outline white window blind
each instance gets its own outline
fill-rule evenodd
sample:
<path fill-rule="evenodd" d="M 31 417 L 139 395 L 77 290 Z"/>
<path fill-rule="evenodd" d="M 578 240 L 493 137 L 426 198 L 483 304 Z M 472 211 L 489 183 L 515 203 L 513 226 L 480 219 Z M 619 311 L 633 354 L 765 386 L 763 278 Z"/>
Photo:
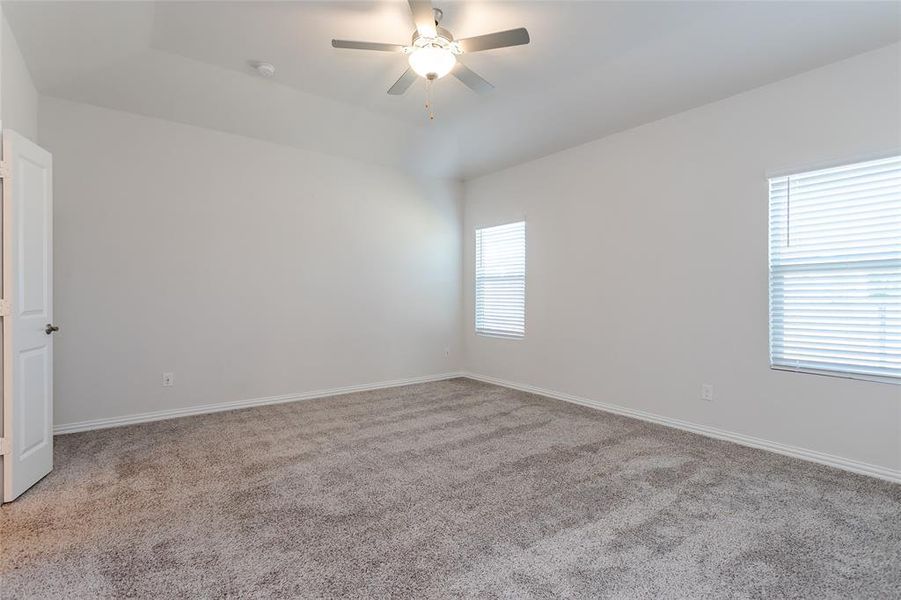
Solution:
<path fill-rule="evenodd" d="M 499 336 L 520 337 L 524 336 L 525 306 L 525 221 L 476 230 L 475 309 L 475 327 L 477 333 Z"/>
<path fill-rule="evenodd" d="M 770 355 L 773 368 L 836 374 L 901 383 L 901 156 L 770 179 Z"/>

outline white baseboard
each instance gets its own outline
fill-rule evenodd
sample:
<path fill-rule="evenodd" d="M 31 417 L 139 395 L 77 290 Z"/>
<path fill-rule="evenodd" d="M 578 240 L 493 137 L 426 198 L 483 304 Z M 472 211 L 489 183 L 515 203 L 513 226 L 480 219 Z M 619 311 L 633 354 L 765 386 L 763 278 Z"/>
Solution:
<path fill-rule="evenodd" d="M 213 413 L 257 406 L 277 404 L 321 398 L 351 393 L 375 390 L 443 380 L 464 376 L 461 372 L 448 373 L 394 380 L 293 394 L 200 405 L 107 418 L 68 423 L 54 426 L 54 435 L 116 427 L 195 415 Z"/>
<path fill-rule="evenodd" d="M 856 473 L 874 477 L 901 484 L 901 471 L 844 458 L 820 452 L 758 438 L 721 429 L 662 416 L 652 413 L 580 397 L 573 395 L 468 372 L 464 372 L 462 376 L 479 381 L 581 405 L 702 435 L 817 463 Z"/>

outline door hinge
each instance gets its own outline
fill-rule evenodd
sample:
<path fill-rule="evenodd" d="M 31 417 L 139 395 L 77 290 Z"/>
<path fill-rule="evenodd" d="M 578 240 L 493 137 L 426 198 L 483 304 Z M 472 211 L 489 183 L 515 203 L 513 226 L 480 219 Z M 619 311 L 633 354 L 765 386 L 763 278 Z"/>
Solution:
<path fill-rule="evenodd" d="M 6 438 L 0 438 L 0 455 L 5 455 L 10 453 L 11 449 L 9 442 Z"/>
<path fill-rule="evenodd" d="M 0 299 L 0 317 L 9 316 L 10 312 L 10 304 L 8 300 L 4 299 Z"/>

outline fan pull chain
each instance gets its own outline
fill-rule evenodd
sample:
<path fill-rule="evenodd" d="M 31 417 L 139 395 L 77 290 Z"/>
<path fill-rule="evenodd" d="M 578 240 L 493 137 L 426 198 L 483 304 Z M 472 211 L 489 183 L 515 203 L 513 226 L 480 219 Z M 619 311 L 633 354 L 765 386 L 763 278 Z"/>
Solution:
<path fill-rule="evenodd" d="M 432 110 L 431 95 L 431 89 L 433 81 L 430 79 L 426 79 L 426 101 L 425 106 L 429 119 L 430 120 L 434 120 L 434 114 Z"/>

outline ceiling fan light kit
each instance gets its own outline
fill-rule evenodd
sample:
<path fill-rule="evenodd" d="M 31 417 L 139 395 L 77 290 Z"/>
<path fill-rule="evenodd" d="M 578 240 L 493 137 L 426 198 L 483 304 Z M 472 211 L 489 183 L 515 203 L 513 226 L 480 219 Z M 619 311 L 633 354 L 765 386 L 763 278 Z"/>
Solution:
<path fill-rule="evenodd" d="M 456 56 L 462 53 L 459 45 L 453 42 L 453 35 L 448 31 L 436 25 L 442 14 L 439 9 L 435 9 L 436 24 L 434 37 L 427 37 L 420 34 L 418 30 L 414 33 L 411 46 L 404 48 L 404 52 L 408 54 L 408 61 L 411 68 L 419 75 L 429 80 L 433 80 L 443 77 L 449 73 L 456 64 L 457 60 Z"/>
<path fill-rule="evenodd" d="M 336 48 L 397 52 L 408 55 L 409 67 L 388 91 L 389 95 L 403 95 L 419 75 L 430 83 L 451 73 L 466 86 L 480 94 L 493 90 L 493 85 L 471 70 L 458 60 L 459 55 L 499 48 L 528 44 L 531 40 L 525 27 L 455 41 L 452 33 L 438 25 L 443 15 L 441 10 L 432 8 L 430 0 L 408 0 L 416 28 L 409 46 L 381 43 L 332 39 L 332 46 Z"/>
<path fill-rule="evenodd" d="M 446 49 L 438 47 L 425 47 L 412 52 L 409 57 L 409 62 L 410 66 L 419 75 L 429 80 L 437 79 L 445 76 L 452 70 L 457 61 L 454 53 Z"/>

